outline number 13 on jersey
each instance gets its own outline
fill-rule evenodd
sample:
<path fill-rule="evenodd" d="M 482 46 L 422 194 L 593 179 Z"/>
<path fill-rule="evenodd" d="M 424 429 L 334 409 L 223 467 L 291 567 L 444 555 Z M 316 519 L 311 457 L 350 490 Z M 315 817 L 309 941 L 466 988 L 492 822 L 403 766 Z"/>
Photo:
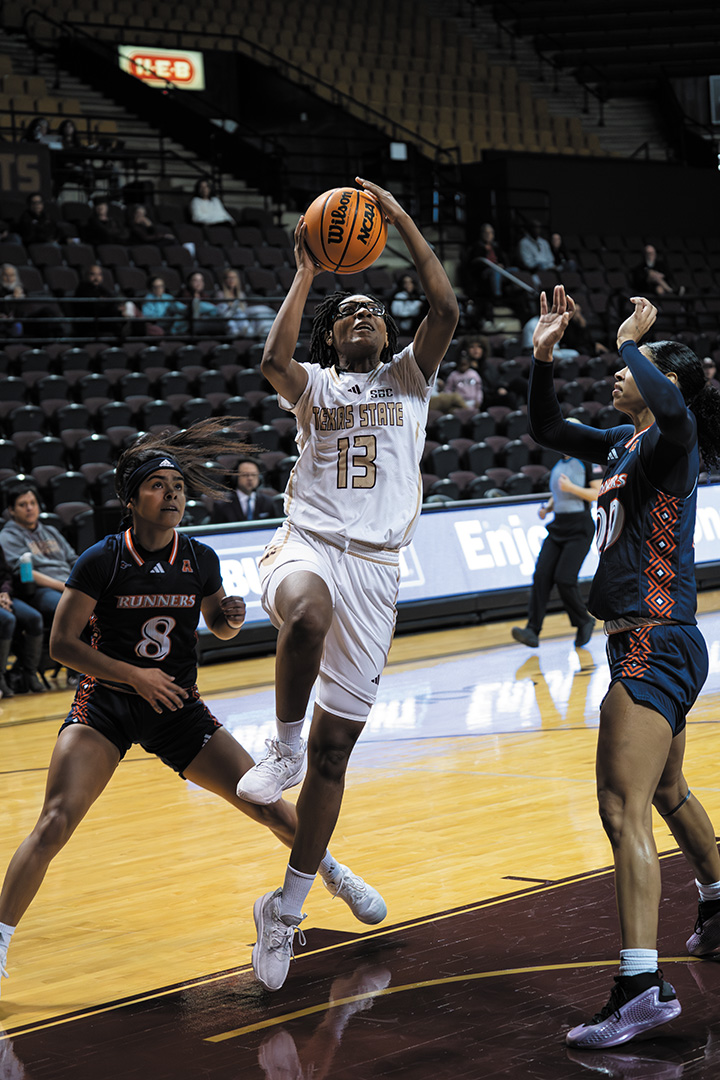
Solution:
<path fill-rule="evenodd" d="M 338 441 L 337 478 L 337 489 L 346 489 L 348 486 L 349 472 L 351 475 L 350 487 L 366 489 L 373 488 L 376 482 L 376 467 L 375 462 L 377 451 L 377 441 L 375 435 L 354 435 L 351 446 L 350 438 L 342 437 Z"/>

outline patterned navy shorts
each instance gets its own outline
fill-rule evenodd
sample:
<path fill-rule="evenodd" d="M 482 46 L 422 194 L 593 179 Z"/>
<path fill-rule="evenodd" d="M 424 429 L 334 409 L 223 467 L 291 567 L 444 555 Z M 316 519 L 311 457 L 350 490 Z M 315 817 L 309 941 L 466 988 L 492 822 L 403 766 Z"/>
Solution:
<path fill-rule="evenodd" d="M 696 625 L 672 625 L 665 626 L 647 626 L 608 635 L 607 653 L 611 677 L 610 686 L 620 680 L 635 703 L 655 709 L 668 720 L 674 735 L 683 730 L 687 715 L 702 689 L 708 674 L 708 655 L 705 640 Z"/>
<path fill-rule="evenodd" d="M 125 693 L 99 683 L 91 677 L 82 677 L 69 713 L 59 731 L 74 724 L 87 725 L 101 733 L 116 746 L 122 759 L 133 744 L 137 743 L 146 751 L 157 756 L 167 765 L 182 776 L 184 769 L 188 767 L 215 731 L 222 726 L 201 699 L 196 686 L 189 689 L 185 705 L 176 711 L 166 709 L 158 715 L 146 700 L 135 694 Z"/>

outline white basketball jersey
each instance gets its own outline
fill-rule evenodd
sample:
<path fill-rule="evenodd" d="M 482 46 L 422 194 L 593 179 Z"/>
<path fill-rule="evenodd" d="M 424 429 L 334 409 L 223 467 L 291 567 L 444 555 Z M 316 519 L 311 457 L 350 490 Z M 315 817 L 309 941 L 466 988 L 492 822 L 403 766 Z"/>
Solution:
<path fill-rule="evenodd" d="M 416 363 L 411 345 L 366 375 L 303 363 L 308 376 L 307 386 L 295 406 L 281 398 L 281 404 L 297 416 L 299 458 L 292 472 L 285 492 L 285 512 L 292 523 L 337 543 L 358 542 L 381 548 L 397 549 L 410 542 L 421 510 L 422 490 L 419 465 L 424 444 L 429 399 L 434 391 L 434 376 L 429 385 Z"/>

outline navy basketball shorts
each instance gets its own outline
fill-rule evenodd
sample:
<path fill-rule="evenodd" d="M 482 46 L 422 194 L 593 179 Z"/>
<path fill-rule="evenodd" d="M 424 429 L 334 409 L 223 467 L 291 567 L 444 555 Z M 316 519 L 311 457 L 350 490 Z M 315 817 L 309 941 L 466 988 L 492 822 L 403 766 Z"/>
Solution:
<path fill-rule="evenodd" d="M 684 729 L 687 715 L 702 689 L 708 674 L 708 655 L 705 640 L 696 625 L 647 626 L 608 635 L 607 654 L 611 677 L 610 686 L 620 681 L 634 702 L 656 710 L 668 720 L 674 736 Z"/>
<path fill-rule="evenodd" d="M 158 714 L 143 697 L 106 687 L 90 677 L 82 677 L 69 713 L 62 725 L 60 731 L 74 724 L 86 725 L 98 731 L 117 747 L 121 760 L 133 744 L 139 744 L 145 751 L 158 757 L 184 779 L 183 773 L 210 738 L 222 725 L 212 714 L 201 698 L 196 686 L 188 689 L 188 697 L 183 707 L 175 711 L 167 709 Z"/>

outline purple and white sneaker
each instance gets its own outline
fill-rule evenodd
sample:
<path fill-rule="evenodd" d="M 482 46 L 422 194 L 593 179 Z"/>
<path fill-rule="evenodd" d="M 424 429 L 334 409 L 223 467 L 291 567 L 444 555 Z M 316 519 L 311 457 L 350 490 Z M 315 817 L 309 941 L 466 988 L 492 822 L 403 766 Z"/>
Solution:
<path fill-rule="evenodd" d="M 569 1046 L 585 1049 L 600 1049 L 622 1044 L 642 1033 L 675 1019 L 682 1012 L 673 987 L 662 979 L 662 971 L 632 976 L 615 976 L 615 985 L 606 1004 L 600 1012 L 593 1016 L 589 1023 L 576 1026 L 567 1033 L 566 1042 Z"/>
<path fill-rule="evenodd" d="M 698 916 L 693 933 L 686 943 L 688 954 L 700 957 L 713 955 L 720 950 L 720 901 L 715 900 L 711 901 L 699 901 Z"/>

